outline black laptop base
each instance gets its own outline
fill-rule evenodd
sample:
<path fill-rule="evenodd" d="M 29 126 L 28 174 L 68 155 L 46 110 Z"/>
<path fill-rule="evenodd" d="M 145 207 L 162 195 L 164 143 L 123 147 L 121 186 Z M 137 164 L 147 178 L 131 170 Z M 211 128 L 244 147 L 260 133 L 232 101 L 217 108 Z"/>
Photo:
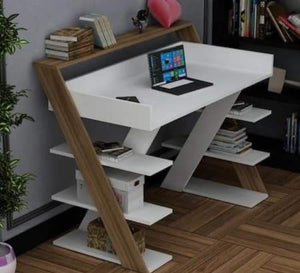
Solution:
<path fill-rule="evenodd" d="M 194 79 L 186 78 L 184 79 L 191 80 L 192 82 L 187 84 L 172 88 L 173 89 L 168 89 L 161 86 L 158 86 L 152 87 L 153 89 L 161 91 L 167 93 L 175 95 L 181 95 L 195 91 L 201 89 L 208 87 L 213 86 L 213 83 L 208 82 Z"/>

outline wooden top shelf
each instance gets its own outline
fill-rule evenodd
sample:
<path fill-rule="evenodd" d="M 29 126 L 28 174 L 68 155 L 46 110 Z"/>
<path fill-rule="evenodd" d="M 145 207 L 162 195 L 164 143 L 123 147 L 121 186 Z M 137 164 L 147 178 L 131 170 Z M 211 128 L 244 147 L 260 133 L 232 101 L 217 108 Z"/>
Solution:
<path fill-rule="evenodd" d="M 158 25 L 148 27 L 143 33 L 140 33 L 136 30 L 131 31 L 120 35 L 116 37 L 117 44 L 111 47 L 105 49 L 95 48 L 93 53 L 80 57 L 70 61 L 66 61 L 49 58 L 42 59 L 35 62 L 36 65 L 45 65 L 55 67 L 60 69 L 69 67 L 101 56 L 107 54 L 144 42 L 153 39 L 172 33 L 185 29 L 192 28 L 194 27 L 193 23 L 188 21 L 177 21 L 172 27 L 168 28 L 164 28 Z M 199 40 L 200 42 L 200 37 L 197 37 Z"/>

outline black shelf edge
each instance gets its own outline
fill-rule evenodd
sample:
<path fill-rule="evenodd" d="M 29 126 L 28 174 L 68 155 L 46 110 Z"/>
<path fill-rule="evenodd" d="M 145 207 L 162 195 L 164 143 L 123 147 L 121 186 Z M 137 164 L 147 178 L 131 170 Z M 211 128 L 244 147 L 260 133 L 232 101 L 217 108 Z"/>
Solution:
<path fill-rule="evenodd" d="M 243 90 L 241 96 L 246 98 L 247 97 L 252 97 L 269 100 L 276 101 L 282 103 L 292 104 L 296 105 L 300 104 L 300 88 L 294 87 L 286 84 L 281 94 L 278 94 L 268 91 L 268 81 L 265 81 L 260 83 Z"/>

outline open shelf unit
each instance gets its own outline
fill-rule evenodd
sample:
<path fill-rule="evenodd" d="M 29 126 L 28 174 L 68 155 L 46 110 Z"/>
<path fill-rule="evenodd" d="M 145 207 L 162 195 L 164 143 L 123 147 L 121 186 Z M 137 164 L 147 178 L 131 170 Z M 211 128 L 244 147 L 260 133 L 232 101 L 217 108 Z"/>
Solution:
<path fill-rule="evenodd" d="M 141 43 L 171 34 L 177 36 L 179 40 L 199 43 L 200 39 L 193 23 L 185 21 L 178 21 L 170 28 L 164 28 L 157 25 L 148 27 L 143 33 L 139 33 L 135 30 L 118 36 L 116 45 L 106 49 L 95 49 L 92 53 L 70 61 L 64 61 L 46 58 L 35 62 L 39 78 L 49 101 L 49 109 L 54 112 L 67 143 L 51 148 L 51 153 L 75 159 L 77 166 L 84 178 L 88 190 L 94 193 L 94 205 L 78 201 L 75 186 L 71 187 L 52 196 L 53 200 L 88 209 L 88 211 L 79 228 L 54 241 L 54 245 L 122 265 L 126 269 L 142 273 L 152 272 L 172 260 L 172 256 L 148 249 L 141 255 L 126 220 L 135 222 L 145 225 L 151 225 L 172 213 L 172 209 L 145 202 L 143 208 L 123 214 L 114 195 L 102 165 L 147 176 L 152 176 L 172 166 L 173 161 L 137 153 L 118 162 L 102 160 L 97 156 L 89 136 L 82 121 L 82 117 L 149 131 L 161 126 L 159 116 L 167 116 L 167 120 L 162 120 L 163 124 L 169 122 L 169 118 L 163 111 L 165 105 L 161 105 L 157 108 L 149 103 L 134 104 L 116 99 L 117 93 L 110 88 L 106 89 L 100 88 L 101 94 L 93 94 L 93 81 L 84 77 L 77 82 L 72 80 L 66 82 L 63 77 L 62 70 Z M 117 255 L 114 255 L 86 247 L 87 224 L 92 220 L 91 213 L 93 217 L 101 217 Z M 97 73 L 108 73 L 104 78 L 109 82 L 109 75 L 117 74 L 121 77 L 117 81 L 122 85 L 126 77 L 131 77 L 132 69 L 124 69 L 120 64 L 103 69 Z M 120 73 L 111 73 L 110 69 L 121 69 Z M 138 66 L 142 64 L 139 58 L 134 58 Z M 97 86 L 99 87 L 99 78 L 96 74 Z M 149 98 L 147 92 L 145 92 L 145 99 Z M 71 85 L 75 83 L 75 89 Z M 181 114 L 185 114 L 185 108 Z M 83 90 L 88 93 L 79 92 Z M 137 85 L 138 81 L 132 84 Z M 247 79 L 251 80 L 251 75 Z"/>
<path fill-rule="evenodd" d="M 173 210 L 169 208 L 149 203 L 145 202 L 143 208 L 135 210 L 130 213 L 124 213 L 125 219 L 134 222 L 139 223 L 145 225 L 152 225 L 157 222 L 169 215 L 172 214 Z M 95 205 L 87 202 L 83 202 L 77 199 L 76 186 L 74 185 L 52 196 L 52 200 L 79 207 L 93 211 L 97 212 Z"/>

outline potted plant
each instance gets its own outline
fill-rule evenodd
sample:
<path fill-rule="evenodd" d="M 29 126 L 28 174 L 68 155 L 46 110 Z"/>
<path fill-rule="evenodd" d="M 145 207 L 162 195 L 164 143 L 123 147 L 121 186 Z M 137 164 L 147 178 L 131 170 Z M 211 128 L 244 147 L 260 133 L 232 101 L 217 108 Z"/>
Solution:
<path fill-rule="evenodd" d="M 4 151 L 2 154 L 0 151 L 0 229 L 4 227 L 4 222 L 7 215 L 20 210 L 24 205 L 23 198 L 26 193 L 26 185 L 29 180 L 32 179 L 32 175 L 28 173 L 20 175 L 16 172 L 16 168 L 19 162 L 17 159 L 13 159 L 10 151 Z M 15 86 L 7 84 L 5 79 L 0 79 L 0 136 L 4 139 L 8 137 L 13 129 L 21 125 L 24 120 L 34 120 L 26 114 L 15 112 L 15 108 L 21 98 L 27 96 L 27 90 L 15 91 Z M 7 17 L 3 14 L 2 1 L 0 0 L 0 61 L 4 62 L 6 54 L 14 54 L 17 49 L 19 49 L 28 42 L 19 36 L 19 32 L 23 30 L 23 28 L 19 28 L 15 20 L 18 16 L 18 14 L 13 14 Z M 16 260 L 14 252 L 11 246 L 3 242 L 0 242 L 0 273 L 14 273 L 16 269 Z"/>

